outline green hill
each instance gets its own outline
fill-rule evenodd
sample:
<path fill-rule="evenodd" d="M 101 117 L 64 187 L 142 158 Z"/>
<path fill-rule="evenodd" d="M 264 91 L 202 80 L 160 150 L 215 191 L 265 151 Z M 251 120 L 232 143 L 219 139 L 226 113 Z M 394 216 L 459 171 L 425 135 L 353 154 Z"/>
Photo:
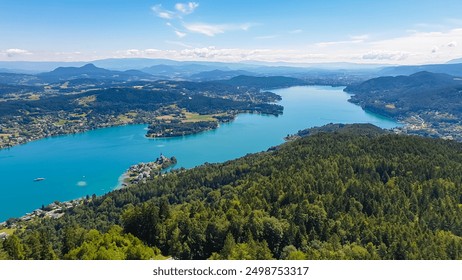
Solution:
<path fill-rule="evenodd" d="M 23 230 L 3 242 L 3 255 L 8 257 L 31 258 L 147 258 L 162 255 L 182 259 L 448 259 L 462 259 L 462 144 L 456 142 L 384 133 L 379 133 L 368 125 L 353 125 L 338 132 L 331 127 L 329 133 L 319 131 L 311 135 L 284 144 L 275 149 L 219 164 L 208 164 L 189 170 L 180 170 L 128 189 L 118 190 L 101 197 L 87 198 L 80 206 L 68 210 L 62 218 L 56 220 L 44 219 L 28 223 Z M 137 243 L 138 252 L 129 252 L 125 246 Z M 22 223 L 8 222 L 20 227 Z"/>
<path fill-rule="evenodd" d="M 354 94 L 349 101 L 360 105 L 366 110 L 382 115 L 393 118 L 406 124 L 405 128 L 405 132 L 435 137 L 445 137 L 462 141 L 462 109 L 462 80 L 456 77 L 444 74 L 439 74 L 427 72 L 421 72 L 408 76 L 382 77 L 369 80 L 357 85 L 345 87 L 345 91 Z"/>
<path fill-rule="evenodd" d="M 295 78 L 280 76 L 258 77 L 252 76 L 240 75 L 227 80 L 218 81 L 221 83 L 234 86 L 239 86 L 252 87 L 264 89 L 270 89 L 287 87 L 296 86 L 306 85 L 306 82 L 299 79 Z"/>
<path fill-rule="evenodd" d="M 385 115 L 394 116 L 401 116 L 405 115 L 409 112 L 417 112 L 420 110 L 436 110 L 454 113 L 461 113 L 462 100 L 458 93 L 462 88 L 462 80 L 449 75 L 426 72 L 420 72 L 409 76 L 381 77 L 366 81 L 358 85 L 345 87 L 345 91 L 349 93 L 355 94 L 351 99 L 352 102 L 361 104 L 368 109 Z"/>

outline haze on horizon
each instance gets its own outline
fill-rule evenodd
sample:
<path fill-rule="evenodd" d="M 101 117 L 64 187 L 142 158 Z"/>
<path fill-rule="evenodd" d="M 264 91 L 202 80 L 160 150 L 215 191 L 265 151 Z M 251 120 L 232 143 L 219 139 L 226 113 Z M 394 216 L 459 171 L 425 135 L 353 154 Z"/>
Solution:
<path fill-rule="evenodd" d="M 0 8 L 0 61 L 88 61 L 107 58 L 160 58 L 181 60 L 236 62 L 253 60 L 266 62 L 311 63 L 349 62 L 371 64 L 417 64 L 442 63 L 462 57 L 462 2 L 454 0 L 369 1 L 365 0 L 294 1 L 262 0 L 245 1 L 241 0 L 198 0 L 187 2 L 152 0 L 127 1 L 119 0 L 82 0 L 78 1 L 42 0 L 1 0 Z"/>

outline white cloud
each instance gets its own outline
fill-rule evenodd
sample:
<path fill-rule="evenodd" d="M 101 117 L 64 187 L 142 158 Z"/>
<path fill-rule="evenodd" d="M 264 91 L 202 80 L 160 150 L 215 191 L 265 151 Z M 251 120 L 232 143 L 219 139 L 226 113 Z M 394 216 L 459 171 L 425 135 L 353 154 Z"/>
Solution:
<path fill-rule="evenodd" d="M 170 24 L 166 23 L 172 30 L 178 40 L 158 42 L 159 46 L 164 45 L 166 49 L 156 49 L 152 48 L 142 49 L 134 42 L 132 48 L 114 52 L 84 52 L 79 55 L 71 55 L 67 53 L 55 54 L 57 53 L 34 51 L 33 54 L 26 50 L 16 49 L 0 50 L 0 56 L 7 59 L 16 56 L 27 55 L 27 60 L 91 60 L 112 57 L 139 57 L 162 58 L 178 60 L 226 61 L 231 62 L 250 60 L 273 62 L 314 63 L 331 62 L 380 63 L 407 64 L 441 63 L 453 59 L 462 57 L 462 49 L 459 45 L 462 37 L 462 28 L 438 32 L 421 32 L 405 33 L 401 36 L 382 40 L 373 40 L 367 35 L 347 36 L 344 41 L 313 43 L 301 46 L 283 47 L 286 49 L 260 49 L 249 47 L 249 49 L 204 46 L 201 41 L 193 41 L 189 44 L 182 43 L 183 34 L 193 40 L 192 32 L 210 36 L 215 36 L 231 30 L 244 30 L 253 24 L 221 24 L 213 25 L 204 23 L 192 24 L 172 21 Z M 260 39 L 271 38 L 272 34 L 268 36 L 261 36 Z M 185 24 L 180 29 L 174 26 L 180 24 Z"/>
<path fill-rule="evenodd" d="M 165 50 L 151 49 L 141 50 L 133 49 L 117 51 L 114 56 L 121 58 L 124 57 L 140 57 L 161 58 L 185 61 L 193 61 L 197 60 L 202 61 L 219 61 L 236 62 L 250 60 L 277 62 L 283 61 L 296 63 L 300 62 L 325 60 L 327 58 L 324 54 L 312 53 L 306 51 L 271 49 L 249 49 L 227 48 L 217 48 L 213 46 L 198 48 L 196 48 L 185 46 L 185 48 L 180 50 Z M 167 42 L 173 44 L 183 46 L 183 42 Z"/>
<path fill-rule="evenodd" d="M 199 5 L 198 3 L 194 2 L 191 2 L 187 3 L 178 3 L 174 6 L 176 11 L 174 11 L 168 10 L 163 8 L 161 4 L 158 4 L 151 7 L 152 11 L 159 17 L 163 19 L 171 20 L 172 19 L 177 18 L 181 19 L 183 15 L 188 15 L 194 12 L 194 11 Z"/>
<path fill-rule="evenodd" d="M 361 43 L 364 41 L 362 40 L 345 40 L 343 41 L 336 41 L 324 42 L 316 43 L 316 46 L 320 47 L 324 47 L 335 46 L 349 44 L 356 44 Z"/>
<path fill-rule="evenodd" d="M 147 49 L 143 51 L 145 52 L 144 53 L 148 55 L 152 55 L 157 54 L 162 52 L 161 50 L 157 49 Z"/>
<path fill-rule="evenodd" d="M 143 52 L 137 49 L 129 49 L 125 51 L 126 55 L 131 56 L 138 56 Z"/>
<path fill-rule="evenodd" d="M 32 53 L 28 51 L 23 49 L 12 48 L 4 51 L 2 52 L 5 54 L 9 57 L 11 58 L 11 57 L 23 55 L 31 55 Z"/>
<path fill-rule="evenodd" d="M 211 46 L 212 47 L 198 48 L 192 48 L 184 49 L 175 53 L 174 59 L 185 60 L 196 60 L 219 61 L 237 62 L 249 60 L 273 62 L 278 62 L 282 61 L 294 63 L 320 61 L 321 61 L 327 58 L 324 54 L 312 53 L 306 51 L 294 50 L 268 49 L 248 49 L 226 48 L 222 48 L 222 49 Z"/>
<path fill-rule="evenodd" d="M 159 17 L 165 19 L 172 19 L 175 17 L 175 13 L 174 12 L 163 9 L 161 4 L 157 4 L 159 5 L 156 5 L 151 8 L 154 13 Z"/>
<path fill-rule="evenodd" d="M 221 34 L 226 32 L 227 31 L 239 30 L 246 31 L 251 27 L 251 24 L 245 23 L 247 24 L 215 24 L 197 23 L 193 23 L 191 24 L 185 23 L 184 26 L 188 31 L 201 34 L 212 37 L 218 34 Z"/>
<path fill-rule="evenodd" d="M 380 51 L 371 51 L 367 53 L 362 56 L 362 59 L 369 60 L 379 60 L 398 61 L 403 60 L 410 56 L 408 55 L 410 54 L 403 52 L 388 51 L 382 50 L 378 50 Z"/>
<path fill-rule="evenodd" d="M 181 13 L 185 15 L 193 13 L 195 9 L 199 6 L 199 4 L 195 2 L 190 2 L 188 3 L 179 3 L 175 4 L 175 9 Z"/>
<path fill-rule="evenodd" d="M 166 40 L 165 43 L 172 45 L 179 46 L 185 48 L 192 48 L 192 46 L 184 43 L 185 42 L 177 41 Z"/>
<path fill-rule="evenodd" d="M 367 34 L 361 34 L 363 35 L 358 35 L 350 36 L 350 39 L 353 41 L 361 41 L 361 42 L 366 40 L 369 39 L 369 35 Z"/>
<path fill-rule="evenodd" d="M 404 60 L 409 64 L 435 63 L 447 61 L 458 57 L 462 57 L 462 50 L 457 47 L 457 42 L 462 36 L 462 28 L 458 28 L 442 32 L 418 32 L 395 38 L 373 42 L 363 45 L 370 51 L 381 50 L 396 54 L 400 52 L 407 53 L 408 55 Z M 394 58 L 399 57 L 399 55 L 392 57 Z"/>
<path fill-rule="evenodd" d="M 183 32 L 176 30 L 174 31 L 176 35 L 180 38 L 182 38 L 186 36 L 187 34 Z"/>
<path fill-rule="evenodd" d="M 185 24 L 184 27 L 188 30 L 192 32 L 199 33 L 204 35 L 213 37 L 214 36 L 225 32 L 225 29 L 223 25 L 215 25 L 200 23 L 196 23 L 198 24 Z"/>
<path fill-rule="evenodd" d="M 251 28 L 253 24 L 248 23 L 240 24 L 219 24 L 197 23 L 187 23 L 183 21 L 183 16 L 185 16 L 193 13 L 200 5 L 196 2 L 190 2 L 186 3 L 177 3 L 174 5 L 175 11 L 165 9 L 159 4 L 155 5 L 151 7 L 152 11 L 159 17 L 166 20 L 170 21 L 165 24 L 172 28 L 177 37 L 182 38 L 187 35 L 185 29 L 190 32 L 197 33 L 211 37 L 216 36 L 214 35 L 225 33 L 226 31 L 237 30 L 247 31 Z M 170 22 L 173 21 L 177 25 L 181 24 L 183 26 L 183 30 L 176 27 Z"/>
<path fill-rule="evenodd" d="M 369 38 L 369 35 L 365 34 L 361 35 L 350 36 L 350 40 L 344 40 L 334 41 L 322 42 L 316 43 L 316 46 L 319 47 L 326 47 L 344 45 L 353 44 L 357 44 L 362 43 Z"/>

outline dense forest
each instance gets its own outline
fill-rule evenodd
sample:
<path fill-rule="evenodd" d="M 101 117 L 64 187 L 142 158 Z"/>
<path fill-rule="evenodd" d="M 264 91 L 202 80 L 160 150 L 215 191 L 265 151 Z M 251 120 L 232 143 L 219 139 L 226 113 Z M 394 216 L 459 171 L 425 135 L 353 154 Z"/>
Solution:
<path fill-rule="evenodd" d="M 415 114 L 424 111 L 430 110 L 450 113 L 459 116 L 461 113 L 461 106 L 460 95 L 462 88 L 462 82 L 459 78 L 445 74 L 425 72 L 419 72 L 408 76 L 384 77 L 374 78 L 357 85 L 352 85 L 345 88 L 346 92 L 354 94 L 351 99 L 352 102 L 360 105 L 366 109 L 386 116 L 395 117 L 405 117 L 408 113 Z"/>
<path fill-rule="evenodd" d="M 286 87 L 306 85 L 304 81 L 296 78 L 280 76 L 260 77 L 248 76 L 244 75 L 240 75 L 227 80 L 219 81 L 221 83 L 236 86 L 252 87 L 259 88 L 269 89 Z"/>
<path fill-rule="evenodd" d="M 1 103 L 0 117 L 22 115 L 24 111 L 33 114 L 40 114 L 53 113 L 61 111 L 70 112 L 74 112 L 91 111 L 94 115 L 111 113 L 116 114 L 138 109 L 138 110 L 153 111 L 161 107 L 176 104 L 191 111 L 204 114 L 221 112 L 229 110 L 244 111 L 258 111 L 262 113 L 273 114 L 277 115 L 282 113 L 283 108 L 279 105 L 264 103 L 262 102 L 272 102 L 281 98 L 277 95 L 268 92 L 260 93 L 254 96 L 255 102 L 236 100 L 214 96 L 205 96 L 197 94 L 186 95 L 178 90 L 159 90 L 124 88 L 109 88 L 111 89 L 94 90 L 79 94 L 53 96 L 53 97 L 30 101 L 18 100 Z M 243 93 L 235 93 L 236 98 Z M 0 95 L 3 88 L 0 85 Z M 260 98 L 265 100 L 260 102 Z"/>
<path fill-rule="evenodd" d="M 430 137 L 456 140 L 462 142 L 462 103 L 461 99 L 462 87 L 462 80 L 457 77 L 439 73 L 419 72 L 408 76 L 382 77 L 371 79 L 359 84 L 346 87 L 345 91 L 349 93 L 354 94 L 349 101 L 358 104 L 365 110 L 385 116 L 390 117 L 403 123 L 404 126 L 397 129 L 407 134 L 415 134 Z"/>
<path fill-rule="evenodd" d="M 155 122 L 148 127 L 148 131 L 146 135 L 149 137 L 168 137 L 183 136 L 197 133 L 217 128 L 219 123 L 216 121 L 202 121 L 190 122 L 172 121 L 170 122 Z"/>
<path fill-rule="evenodd" d="M 327 132 L 319 129 L 300 138 L 262 152 L 219 164 L 208 164 L 189 170 L 177 170 L 130 188 L 115 191 L 100 197 L 87 197 L 81 205 L 70 209 L 59 219 L 40 219 L 27 223 L 9 220 L 8 225 L 17 230 L 0 245 L 0 257 L 15 259 L 138 259 L 170 257 L 180 259 L 462 259 L 462 144 L 457 142 L 385 133 L 370 125 L 340 126 Z"/>

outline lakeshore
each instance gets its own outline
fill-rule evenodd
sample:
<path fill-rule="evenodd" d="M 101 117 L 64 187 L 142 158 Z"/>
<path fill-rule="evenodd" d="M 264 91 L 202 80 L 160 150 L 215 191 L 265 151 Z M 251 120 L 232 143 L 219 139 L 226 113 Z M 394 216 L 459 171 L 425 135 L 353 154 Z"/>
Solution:
<path fill-rule="evenodd" d="M 282 143 L 287 135 L 296 133 L 300 129 L 332 123 L 371 123 L 384 128 L 392 128 L 400 125 L 395 122 L 364 111 L 358 106 L 348 102 L 349 95 L 343 92 L 343 88 L 309 86 L 288 88 L 273 91 L 284 99 L 278 104 L 284 106 L 284 114 L 278 116 L 255 114 L 239 114 L 233 122 L 223 123 L 216 129 L 197 134 L 180 137 L 150 139 L 146 137 L 147 125 L 127 125 L 100 129 L 72 135 L 46 138 L 8 149 L 0 150 L 0 169 L 10 176 L 4 178 L 0 190 L 3 194 L 0 198 L 0 222 L 12 217 L 18 217 L 55 201 L 68 201 L 88 195 L 102 195 L 119 187 L 119 177 L 131 166 L 141 162 L 151 162 L 154 154 L 175 155 L 177 162 L 175 168 L 190 168 L 206 163 L 222 162 L 252 153 L 263 151 Z M 39 176 L 47 179 L 40 182 L 32 182 Z"/>
<path fill-rule="evenodd" d="M 65 215 L 68 210 L 82 204 L 90 203 L 96 196 L 91 196 L 87 196 L 69 201 L 56 201 L 48 205 L 42 205 L 42 207 L 15 219 L 13 218 L 1 223 L 0 224 L 0 240 L 5 238 L 17 229 L 27 225 L 28 222 L 31 222 L 37 219 L 58 219 Z M 140 183 L 146 183 L 147 180 L 152 179 L 162 174 L 162 172 L 173 167 L 177 161 L 175 157 L 173 156 L 169 158 L 161 154 L 155 161 L 144 163 L 140 163 L 133 165 L 122 175 L 123 181 L 121 184 L 120 188 L 125 188 Z"/>

